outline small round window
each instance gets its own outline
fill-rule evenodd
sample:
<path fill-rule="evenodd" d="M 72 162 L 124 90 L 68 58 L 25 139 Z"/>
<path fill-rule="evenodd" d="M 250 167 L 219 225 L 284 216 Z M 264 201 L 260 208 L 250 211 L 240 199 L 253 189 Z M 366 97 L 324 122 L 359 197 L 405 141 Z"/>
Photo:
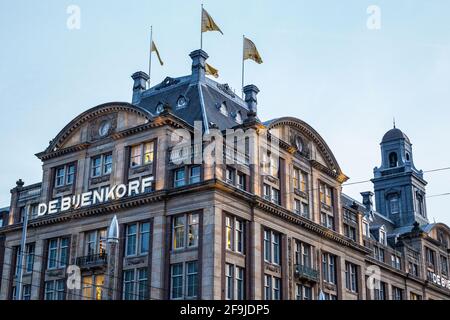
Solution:
<path fill-rule="evenodd" d="M 164 107 L 162 103 L 159 103 L 156 108 L 156 113 L 159 114 L 163 112 L 164 111 Z"/>
<path fill-rule="evenodd" d="M 187 104 L 187 100 L 184 96 L 180 96 L 178 99 L 177 103 L 177 107 L 181 108 L 186 106 Z"/>

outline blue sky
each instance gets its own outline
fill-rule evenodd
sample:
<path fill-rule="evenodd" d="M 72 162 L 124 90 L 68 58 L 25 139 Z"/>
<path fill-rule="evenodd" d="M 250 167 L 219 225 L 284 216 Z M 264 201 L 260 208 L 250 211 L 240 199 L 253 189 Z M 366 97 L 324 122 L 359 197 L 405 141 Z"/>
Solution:
<path fill-rule="evenodd" d="M 372 178 L 374 167 L 380 165 L 379 143 L 384 133 L 392 127 L 392 117 L 396 118 L 397 126 L 409 136 L 413 144 L 416 167 L 426 170 L 450 166 L 450 151 L 448 147 L 450 110 L 450 25 L 448 21 L 450 2 L 445 0 L 342 0 L 275 1 L 261 0 L 234 1 L 203 0 L 205 7 L 223 30 L 224 36 L 212 32 L 204 34 L 204 48 L 210 56 L 209 62 L 220 71 L 220 80 L 239 90 L 241 73 L 242 33 L 255 42 L 264 60 L 262 65 L 246 62 L 246 82 L 259 86 L 259 117 L 264 120 L 285 115 L 298 117 L 312 125 L 327 141 L 345 173 L 355 182 Z M 49 142 L 72 118 L 91 107 L 108 101 L 130 101 L 132 84 L 130 75 L 137 70 L 148 70 L 149 25 L 154 25 L 154 39 L 165 62 L 164 68 L 154 63 L 152 76 L 154 84 L 167 76 L 178 76 L 190 73 L 189 53 L 199 47 L 200 0 L 170 0 L 160 1 L 146 0 L 114 1 L 1 0 L 0 5 L 0 131 L 0 146 L 2 153 L 0 160 L 0 207 L 9 205 L 9 191 L 20 177 L 28 184 L 42 180 L 41 164 L 34 154 L 45 149 Z M 450 223 L 450 196 L 427 198 L 429 219 Z M 450 170 L 426 174 L 428 195 L 450 192 Z M 73 4 L 81 8 L 81 30 L 70 30 L 66 27 L 67 7 Z M 368 5 L 377 5 L 381 10 L 381 30 L 369 30 L 366 25 Z M 359 192 L 373 189 L 369 183 L 344 188 L 344 192 L 359 199 Z"/>

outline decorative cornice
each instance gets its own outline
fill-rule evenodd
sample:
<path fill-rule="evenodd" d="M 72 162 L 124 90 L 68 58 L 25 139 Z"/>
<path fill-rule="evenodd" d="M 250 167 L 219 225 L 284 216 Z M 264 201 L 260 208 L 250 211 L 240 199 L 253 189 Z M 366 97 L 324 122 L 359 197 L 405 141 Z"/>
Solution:
<path fill-rule="evenodd" d="M 35 154 L 39 159 L 43 161 L 58 157 L 64 155 L 76 152 L 87 149 L 91 144 L 86 142 L 85 143 L 81 143 L 76 145 L 61 149 L 56 150 L 58 151 L 48 152 L 45 151 Z"/>

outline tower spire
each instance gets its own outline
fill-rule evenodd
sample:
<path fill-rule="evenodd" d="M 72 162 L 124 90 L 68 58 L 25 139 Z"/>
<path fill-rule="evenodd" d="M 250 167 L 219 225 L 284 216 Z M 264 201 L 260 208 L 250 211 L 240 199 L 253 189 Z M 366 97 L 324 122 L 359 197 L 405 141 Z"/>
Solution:
<path fill-rule="evenodd" d="M 396 124 L 395 117 L 393 117 L 393 128 L 395 129 L 396 128 Z"/>

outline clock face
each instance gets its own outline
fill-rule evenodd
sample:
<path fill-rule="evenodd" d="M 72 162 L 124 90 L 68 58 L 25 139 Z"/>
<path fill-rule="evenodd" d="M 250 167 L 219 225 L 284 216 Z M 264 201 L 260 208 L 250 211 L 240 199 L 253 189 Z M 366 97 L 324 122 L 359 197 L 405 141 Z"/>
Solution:
<path fill-rule="evenodd" d="M 99 127 L 99 135 L 103 137 L 107 135 L 109 133 L 111 126 L 111 122 L 106 120 L 102 122 L 101 123 Z"/>
<path fill-rule="evenodd" d="M 302 140 L 298 135 L 295 139 L 295 144 L 299 152 L 302 152 L 303 150 L 303 144 Z"/>

